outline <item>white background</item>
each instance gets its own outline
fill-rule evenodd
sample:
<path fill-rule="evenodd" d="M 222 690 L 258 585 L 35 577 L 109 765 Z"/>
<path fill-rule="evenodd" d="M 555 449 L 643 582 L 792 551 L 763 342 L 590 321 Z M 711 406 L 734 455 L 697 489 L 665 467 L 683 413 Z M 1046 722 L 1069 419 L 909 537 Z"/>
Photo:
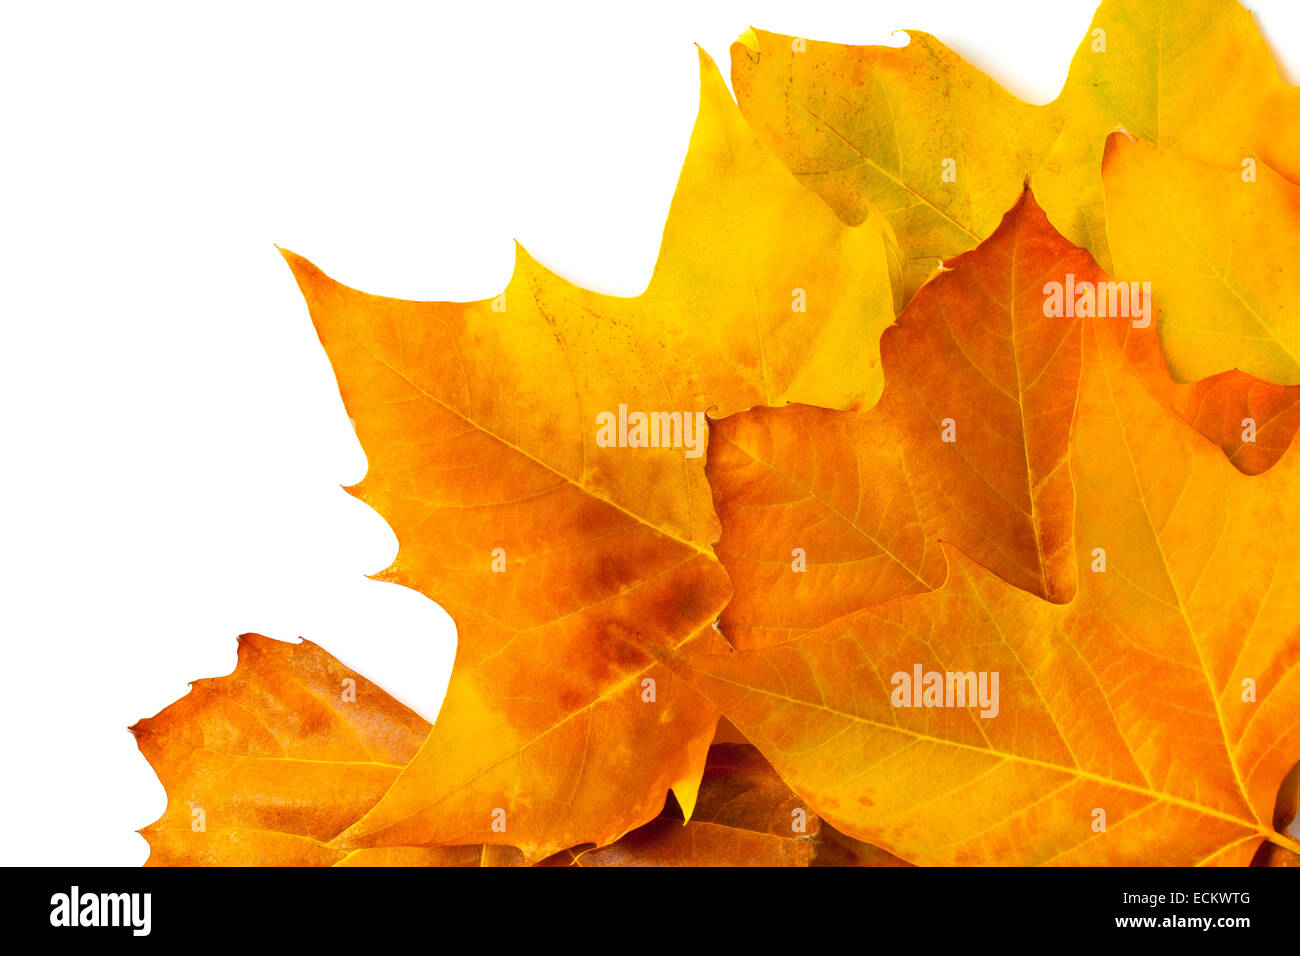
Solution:
<path fill-rule="evenodd" d="M 393 559 L 397 541 L 380 517 L 339 488 L 362 478 L 366 464 L 296 286 L 273 243 L 306 255 L 337 279 L 367 291 L 422 300 L 495 296 L 509 279 L 515 238 L 553 270 L 599 291 L 632 296 L 646 285 L 696 107 L 698 42 L 728 74 L 728 44 L 749 25 L 816 39 L 897 45 L 896 28 L 927 29 L 1034 103 L 1053 99 L 1094 10 L 1094 0 L 1003 2 L 900 0 L 811 3 L 807 0 L 578 5 L 468 1 L 453 4 L 6 4 L 0 19 L 0 344 L 3 681 L 0 862 L 39 864 L 141 864 L 148 851 L 135 830 L 162 814 L 165 794 L 124 728 L 185 694 L 188 680 L 230 672 L 239 632 L 310 638 L 430 718 L 436 715 L 455 647 L 450 619 L 421 594 L 366 579 Z M 1258 18 L 1293 83 L 1300 77 L 1300 3 L 1254 0 Z"/>

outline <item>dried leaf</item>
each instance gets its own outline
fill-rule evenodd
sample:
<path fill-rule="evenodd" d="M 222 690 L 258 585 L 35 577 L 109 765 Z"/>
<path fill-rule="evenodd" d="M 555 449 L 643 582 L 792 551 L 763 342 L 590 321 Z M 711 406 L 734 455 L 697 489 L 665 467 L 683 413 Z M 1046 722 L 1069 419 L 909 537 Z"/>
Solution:
<path fill-rule="evenodd" d="M 141 831 L 152 847 L 148 865 L 328 865 L 343 861 L 347 854 L 327 844 L 378 800 L 419 747 L 428 731 L 428 723 L 309 641 L 295 644 L 246 633 L 240 639 L 236 670 L 224 677 L 194 681 L 188 695 L 130 729 L 168 793 L 165 815 Z"/>

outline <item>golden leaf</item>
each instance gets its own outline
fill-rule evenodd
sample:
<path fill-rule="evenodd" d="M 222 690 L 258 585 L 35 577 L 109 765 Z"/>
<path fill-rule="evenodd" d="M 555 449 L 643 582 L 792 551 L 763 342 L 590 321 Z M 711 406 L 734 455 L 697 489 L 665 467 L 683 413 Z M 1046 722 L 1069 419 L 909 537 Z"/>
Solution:
<path fill-rule="evenodd" d="M 905 298 L 909 299 L 940 263 L 988 238 L 1028 176 L 1053 226 L 1111 271 L 1100 168 L 1106 137 L 1117 127 L 1208 162 L 1237 167 L 1245 156 L 1258 156 L 1300 183 L 1300 124 L 1284 121 L 1300 113 L 1300 92 L 1284 84 L 1249 14 L 1236 0 L 1103 0 L 1074 57 L 1058 99 L 1041 107 L 1024 103 L 930 35 L 908 30 L 909 44 L 901 49 L 808 41 L 795 50 L 791 38 L 751 29 L 732 47 L 734 84 L 742 111 L 760 137 L 804 183 L 826 199 L 847 222 L 858 222 L 873 204 L 895 225 L 904 258 Z"/>
<path fill-rule="evenodd" d="M 1300 319 L 1294 312 L 1300 297 L 1300 279 L 1292 264 L 1300 253 L 1300 189 L 1260 162 L 1252 179 L 1244 179 L 1241 167 L 1210 166 L 1174 152 L 1116 134 L 1110 138 L 1103 169 L 1109 237 L 1119 277 L 1150 282 L 1163 311 L 1160 335 L 1170 370 L 1178 381 L 1187 382 L 1235 369 L 1284 385 L 1300 384 Z"/>

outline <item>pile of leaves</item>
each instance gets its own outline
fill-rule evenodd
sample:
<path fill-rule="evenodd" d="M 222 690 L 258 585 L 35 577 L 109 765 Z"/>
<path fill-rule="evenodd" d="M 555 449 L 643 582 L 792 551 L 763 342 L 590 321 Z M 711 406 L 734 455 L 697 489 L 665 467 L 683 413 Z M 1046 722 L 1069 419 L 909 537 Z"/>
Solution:
<path fill-rule="evenodd" d="M 748 30 L 731 49 L 735 99 L 702 52 L 700 110 L 650 283 L 638 298 L 607 297 L 567 283 L 521 250 L 503 293 L 478 302 L 410 302 L 356 292 L 286 251 L 370 466 L 354 493 L 388 520 L 401 546 L 379 578 L 420 590 L 454 617 L 459 641 L 446 701 L 432 726 L 315 645 L 244 636 L 237 667 L 132 728 L 170 796 L 165 815 L 145 830 L 153 864 L 443 865 L 783 865 L 1294 864 L 1300 744 L 1300 454 L 1289 450 L 1300 416 L 1300 91 L 1283 83 L 1249 14 L 1233 0 L 1103 0 L 1054 103 L 1027 105 L 929 35 L 912 33 L 904 48 L 847 46 Z M 994 679 L 992 700 L 943 693 L 950 674 Z M 672 438 L 702 415 L 708 452 Z M 636 423 L 643 412 L 663 428 L 655 442 Z"/>

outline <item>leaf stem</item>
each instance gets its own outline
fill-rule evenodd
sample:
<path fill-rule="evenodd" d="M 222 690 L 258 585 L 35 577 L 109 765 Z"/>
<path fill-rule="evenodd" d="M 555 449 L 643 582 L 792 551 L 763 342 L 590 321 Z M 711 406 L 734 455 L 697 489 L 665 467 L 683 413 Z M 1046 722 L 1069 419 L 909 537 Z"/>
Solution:
<path fill-rule="evenodd" d="M 1268 831 L 1266 835 L 1267 840 L 1300 856 L 1300 842 L 1283 833 L 1279 833 L 1275 831 Z"/>

